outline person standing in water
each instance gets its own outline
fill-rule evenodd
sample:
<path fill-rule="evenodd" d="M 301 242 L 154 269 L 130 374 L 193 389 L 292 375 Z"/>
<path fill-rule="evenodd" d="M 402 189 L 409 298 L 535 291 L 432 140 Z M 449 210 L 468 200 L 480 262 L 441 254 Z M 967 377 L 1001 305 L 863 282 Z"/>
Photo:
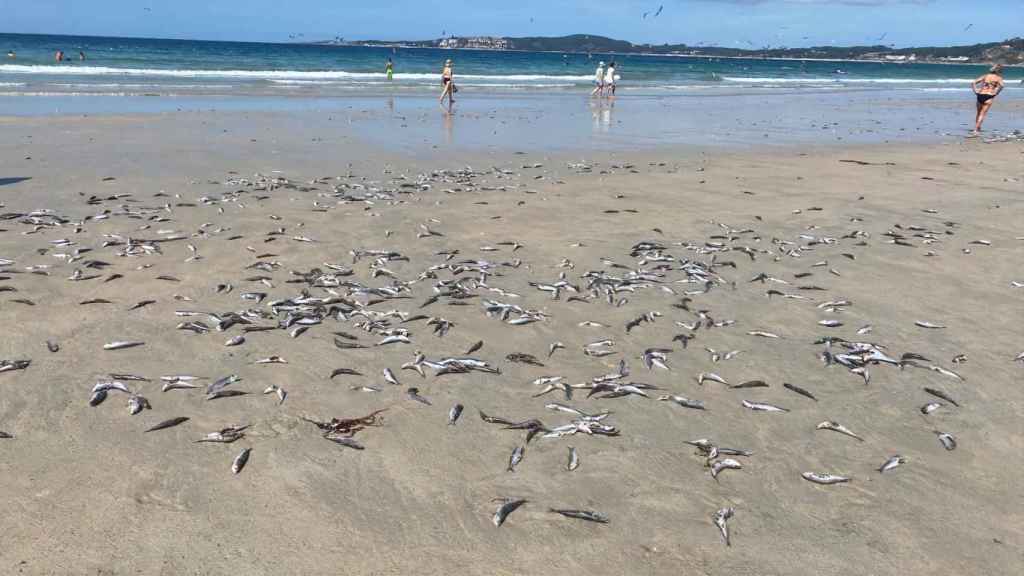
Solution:
<path fill-rule="evenodd" d="M 1005 86 L 1002 71 L 1004 66 L 997 64 L 992 67 L 988 73 L 981 76 L 972 82 L 972 89 L 976 96 L 977 101 L 976 108 L 976 121 L 974 130 L 972 134 L 978 134 L 981 130 L 982 125 L 993 102 Z"/>
<path fill-rule="evenodd" d="M 62 50 L 58 50 L 55 55 L 55 61 L 57 62 L 61 62 L 65 60 L 64 54 Z"/>
<path fill-rule="evenodd" d="M 385 69 L 386 74 L 388 82 L 393 80 L 393 63 L 391 58 L 388 58 Z"/>
<path fill-rule="evenodd" d="M 601 60 L 595 72 L 594 82 L 595 86 L 591 94 L 591 97 L 597 96 L 601 96 L 603 91 L 605 75 L 604 70 L 605 63 Z"/>
<path fill-rule="evenodd" d="M 617 78 L 616 80 L 616 65 L 613 60 L 608 66 L 605 77 L 604 84 L 606 92 L 610 91 L 610 94 L 605 94 L 611 97 L 615 96 Z"/>
<path fill-rule="evenodd" d="M 84 61 L 86 60 L 86 56 L 84 52 L 80 50 L 79 55 L 79 59 L 80 61 Z"/>
<path fill-rule="evenodd" d="M 451 113 L 454 102 L 454 95 L 456 91 L 453 74 L 453 63 L 450 59 L 445 62 L 442 72 L 442 77 L 443 91 L 439 101 L 443 107 L 445 99 L 446 97 L 448 100 L 448 112 Z"/>

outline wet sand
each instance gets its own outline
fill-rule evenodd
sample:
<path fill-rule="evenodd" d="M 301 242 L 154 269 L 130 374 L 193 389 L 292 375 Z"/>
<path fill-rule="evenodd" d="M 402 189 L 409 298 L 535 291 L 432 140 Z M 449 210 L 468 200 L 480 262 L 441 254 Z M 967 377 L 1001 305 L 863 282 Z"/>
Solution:
<path fill-rule="evenodd" d="M 0 213 L 51 209 L 67 222 L 38 228 L 21 217 L 0 221 L 0 277 L 0 316 L 9 330 L 0 343 L 0 360 L 32 359 L 29 368 L 0 373 L 0 430 L 15 437 L 0 440 L 0 572 L 31 574 L 532 574 L 585 571 L 600 574 L 1013 574 L 1024 560 L 1024 503 L 1017 486 L 1022 437 L 1020 301 L 1024 152 L 1021 142 L 950 141 L 938 144 L 715 150 L 683 146 L 646 151 L 449 151 L 423 146 L 415 155 L 290 115 L 174 114 L 164 116 L 3 119 Z M 443 317 L 455 325 L 441 338 L 423 320 L 387 326 L 408 328 L 412 344 L 372 346 L 384 337 L 355 326 L 365 318 L 327 319 L 293 339 L 286 330 L 248 333 L 242 346 L 224 346 L 242 327 L 200 334 L 179 330 L 177 311 L 270 311 L 269 301 L 328 291 L 288 281 L 327 262 L 353 268 L 336 292 L 373 310 Z M 573 419 L 544 407 L 557 401 L 590 413 L 607 410 L 620 435 L 532 439 L 515 473 L 506 471 L 510 454 L 526 435 L 481 421 L 478 410 L 515 421 L 538 418 L 550 429 Z M 822 336 L 875 343 L 895 358 L 915 352 L 965 380 L 915 366 L 870 365 L 870 382 L 819 359 Z M 646 397 L 588 398 L 586 388 L 534 398 L 537 377 L 561 376 L 574 385 L 616 371 L 620 359 L 629 363 L 629 380 L 659 387 Z M 502 295 L 442 268 L 379 304 L 348 289 L 413 281 L 457 248 L 453 262 L 483 259 L 499 264 L 486 284 L 519 296 Z M 418 376 L 399 367 L 421 349 L 429 360 L 461 355 L 479 339 L 485 346 L 474 354 L 502 372 Z M 586 291 L 588 270 L 620 276 L 639 269 L 664 273 L 663 284 L 615 293 L 613 306 Z M 362 452 L 327 442 L 307 419 L 356 418 L 383 408 L 383 424 L 357 433 Z M 160 391 L 160 375 L 238 376 L 244 396 L 207 401 L 202 390 Z M 150 400 L 153 409 L 131 417 L 121 392 L 90 408 L 90 389 L 111 373 L 141 374 L 153 381 L 124 383 Z M 689 440 L 700 438 L 754 453 L 714 480 Z M 483 298 L 544 312 L 543 320 L 518 327 L 484 314 Z M 180 234 L 189 238 L 160 243 L 161 254 L 118 256 L 114 238 L 152 239 Z M 471 288 L 463 307 L 446 297 L 421 310 L 439 282 L 460 278 Z M 681 283 L 680 261 L 714 262 L 715 283 Z M 250 423 L 245 437 L 232 444 L 193 443 L 211 431 Z M 607 526 L 549 514 L 548 507 L 588 509 L 609 516 Z M 661 242 L 671 269 L 629 253 L 641 241 Z M 529 499 L 497 529 L 490 520 L 503 496 Z M 695 379 L 702 372 L 715 372 L 731 383 L 762 379 L 768 388 L 735 389 Z M 935 400 L 922 387 L 940 388 L 960 403 L 923 416 L 920 407 Z M 650 347 L 670 348 L 668 370 L 646 368 L 639 356 Z M 728 548 L 710 518 L 722 507 L 735 508 Z M 379 264 L 349 254 L 360 249 L 396 251 L 409 258 Z M 800 478 L 805 471 L 851 476 L 848 484 L 820 486 Z M 580 293 L 563 289 L 557 301 L 528 283 L 556 284 L 561 273 Z M 703 400 L 708 410 L 693 410 L 656 400 L 663 393 Z M 814 428 L 824 420 L 840 421 L 865 441 Z M 585 356 L 584 344 L 614 339 L 614 355 Z M 291 182 L 267 191 L 248 184 L 258 173 Z M 745 410 L 742 399 L 783 406 L 787 414 Z M 369 347 L 342 351 L 333 344 L 337 330 Z M 230 465 L 241 448 L 253 448 L 248 465 L 235 476 Z M 700 310 L 725 326 L 689 331 Z M 102 345 L 117 340 L 145 341 L 141 347 L 105 352 Z M 543 368 L 508 361 L 511 352 L 536 355 Z M 177 415 L 191 420 L 169 430 L 142 432 Z M 896 453 L 907 463 L 883 475 L 875 469 Z M 447 425 L 447 410 L 458 402 L 466 408 L 456 426 Z M 954 434 L 959 448 L 945 451 L 934 430 Z M 627 332 L 626 323 L 653 310 L 662 315 Z M 289 392 L 284 402 L 260 393 L 273 383 Z M 581 454 L 577 471 L 565 470 L 569 445 Z M 706 348 L 743 353 L 715 363 Z M 406 397 L 412 385 L 433 404 L 427 407 Z M 327 376 L 338 367 L 355 368 L 365 376 Z M 338 195 L 380 194 L 373 201 L 343 201 Z M 817 305 L 838 299 L 852 302 L 830 313 Z M 810 390 L 817 401 L 792 393 L 783 382 Z M 383 368 L 392 368 L 402 386 L 384 383 Z M 790 283 L 749 282 L 761 272 Z M 280 263 L 269 272 L 247 268 L 258 261 Z M 239 298 L 244 292 L 267 292 L 262 303 Z M 444 235 L 418 239 L 421 223 Z M 77 268 L 97 279 L 69 281 Z M 765 297 L 769 289 L 808 298 Z M 100 269 L 82 268 L 89 259 L 110 263 Z M 566 345 L 549 359 L 548 346 L 557 340 Z M 277 354 L 288 364 L 255 364 Z M 674 307 L 690 291 L 689 311 Z M 675 335 L 694 335 L 685 350 Z M 78 304 L 99 297 L 114 304 Z"/>

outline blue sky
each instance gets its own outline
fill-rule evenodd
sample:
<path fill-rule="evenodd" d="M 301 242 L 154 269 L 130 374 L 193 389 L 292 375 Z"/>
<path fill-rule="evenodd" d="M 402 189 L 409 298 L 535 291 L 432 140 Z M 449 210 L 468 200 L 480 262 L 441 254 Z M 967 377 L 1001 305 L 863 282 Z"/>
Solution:
<path fill-rule="evenodd" d="M 706 44 L 741 47 L 873 44 L 920 45 L 948 45 L 1000 40 L 1024 33 L 1023 0 L 731 0 L 505 0 L 449 0 L 441 3 L 418 0 L 365 1 L 331 0 L 0 0 L 0 33 L 47 33 L 265 41 L 288 41 L 291 35 L 315 41 L 340 35 L 352 39 L 423 39 L 440 37 L 444 33 L 460 35 L 560 35 L 572 33 L 594 33 L 634 42 Z M 665 7 L 658 18 L 652 16 L 661 4 Z"/>

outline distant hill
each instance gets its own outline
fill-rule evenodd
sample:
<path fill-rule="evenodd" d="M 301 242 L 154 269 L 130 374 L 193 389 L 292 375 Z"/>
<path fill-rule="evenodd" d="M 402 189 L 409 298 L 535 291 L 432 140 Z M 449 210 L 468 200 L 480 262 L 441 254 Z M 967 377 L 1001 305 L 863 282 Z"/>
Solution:
<path fill-rule="evenodd" d="M 767 47 L 759 49 L 747 49 L 707 46 L 689 46 L 685 44 L 637 44 L 596 35 L 577 34 L 558 37 L 451 37 L 432 40 L 410 41 L 379 41 L 375 40 L 346 42 L 332 41 L 319 43 L 370 46 L 398 46 L 443 48 L 627 54 L 638 53 L 716 57 L 872 60 L 896 62 L 965 62 L 978 63 L 999 62 L 1012 65 L 1024 65 L 1024 38 L 965 46 L 892 48 L 883 45 L 838 47 L 832 46 L 801 48 Z"/>

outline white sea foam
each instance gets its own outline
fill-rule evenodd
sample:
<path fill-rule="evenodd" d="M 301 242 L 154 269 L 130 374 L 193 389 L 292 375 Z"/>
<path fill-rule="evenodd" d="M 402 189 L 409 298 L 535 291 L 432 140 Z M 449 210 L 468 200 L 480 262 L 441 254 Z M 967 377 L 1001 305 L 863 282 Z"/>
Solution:
<path fill-rule="evenodd" d="M 121 68 L 89 66 L 0 65 L 0 74 L 68 75 L 73 76 L 133 76 L 156 77 L 197 78 L 240 78 L 258 80 L 334 80 L 387 78 L 384 73 L 333 71 L 255 70 L 188 70 Z M 587 82 L 591 80 L 590 75 L 486 75 L 460 74 L 456 77 L 462 79 L 525 82 L 544 81 L 579 82 Z M 393 75 L 396 80 L 420 80 L 439 81 L 439 74 L 409 73 Z"/>
<path fill-rule="evenodd" d="M 802 77 L 796 78 L 790 77 L 786 78 L 782 77 L 777 78 L 767 77 L 738 77 L 722 76 L 723 81 L 753 84 L 804 84 L 808 83 L 821 84 L 825 83 L 838 84 L 969 84 L 973 79 L 961 79 L 953 78 L 931 79 L 887 78 L 851 78 L 846 76 L 839 75 L 831 77 L 822 77 L 808 78 Z"/>

